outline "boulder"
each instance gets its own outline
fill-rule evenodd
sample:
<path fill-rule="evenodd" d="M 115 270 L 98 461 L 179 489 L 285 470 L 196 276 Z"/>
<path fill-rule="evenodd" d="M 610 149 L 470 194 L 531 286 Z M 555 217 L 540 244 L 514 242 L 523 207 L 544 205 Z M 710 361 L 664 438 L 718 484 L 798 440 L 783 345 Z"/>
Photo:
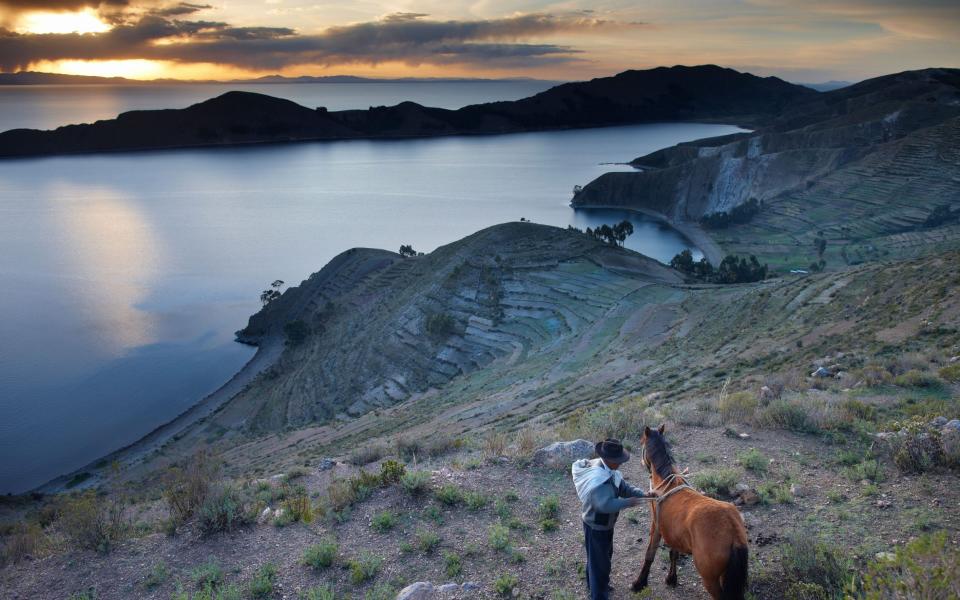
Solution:
<path fill-rule="evenodd" d="M 568 468 L 572 462 L 582 458 L 590 458 L 594 452 L 594 443 L 579 438 L 578 440 L 563 442 L 555 442 L 534 452 L 532 459 L 532 464 L 552 468 Z"/>
<path fill-rule="evenodd" d="M 953 419 L 944 424 L 943 428 L 946 430 L 954 430 L 960 433 L 960 419 Z"/>
<path fill-rule="evenodd" d="M 804 497 L 806 494 L 806 489 L 798 484 L 793 482 L 790 487 L 791 494 L 795 497 Z"/>
<path fill-rule="evenodd" d="M 402 589 L 397 595 L 395 600 L 432 600 L 436 597 L 437 589 L 432 583 L 420 581 L 412 584 Z"/>
<path fill-rule="evenodd" d="M 948 422 L 947 418 L 943 416 L 938 416 L 929 423 L 934 427 L 941 428 L 945 426 Z"/>
<path fill-rule="evenodd" d="M 824 378 L 833 376 L 833 374 L 829 368 L 821 366 L 811 373 L 810 377 Z"/>
<path fill-rule="evenodd" d="M 327 457 L 322 459 L 319 463 L 317 469 L 321 472 L 329 470 L 336 466 L 336 461 L 332 458 Z"/>
<path fill-rule="evenodd" d="M 447 583 L 436 588 L 436 591 L 443 597 L 449 596 L 455 594 L 460 591 L 461 587 L 459 584 L 453 583 Z"/>

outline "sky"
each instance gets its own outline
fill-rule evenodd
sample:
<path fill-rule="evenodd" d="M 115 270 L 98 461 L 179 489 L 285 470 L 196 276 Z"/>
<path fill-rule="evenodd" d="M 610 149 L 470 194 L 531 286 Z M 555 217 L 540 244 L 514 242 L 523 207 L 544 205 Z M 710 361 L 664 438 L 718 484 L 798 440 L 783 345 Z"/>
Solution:
<path fill-rule="evenodd" d="M 137 78 L 226 79 L 279 73 L 286 76 L 348 74 L 377 77 L 528 77 L 557 80 L 582 80 L 627 70 L 676 65 L 715 64 L 797 82 L 856 81 L 887 73 L 929 67 L 960 67 L 960 0 L 596 0 L 360 0 L 331 2 L 323 0 L 0 0 L 0 72 L 27 70 Z"/>

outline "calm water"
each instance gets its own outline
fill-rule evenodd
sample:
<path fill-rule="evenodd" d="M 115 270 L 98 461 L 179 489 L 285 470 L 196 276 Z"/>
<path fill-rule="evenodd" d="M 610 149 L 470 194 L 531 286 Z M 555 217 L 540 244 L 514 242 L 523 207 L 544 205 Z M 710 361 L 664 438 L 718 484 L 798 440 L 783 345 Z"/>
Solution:
<path fill-rule="evenodd" d="M 258 293 L 275 278 L 296 284 L 344 249 L 359 246 L 395 249 L 406 242 L 425 252 L 490 225 L 523 217 L 542 223 L 584 227 L 621 220 L 625 214 L 574 212 L 568 205 L 572 187 L 618 167 L 599 163 L 628 159 L 684 140 L 731 133 L 737 128 L 719 125 L 657 124 L 562 132 L 384 142 L 363 141 L 0 161 L 0 275 L 5 289 L 0 304 L 0 492 L 25 490 L 130 442 L 179 413 L 224 382 L 253 354 L 251 349 L 232 342 L 232 335 L 258 307 Z M 636 231 L 627 245 L 665 261 L 688 244 L 673 231 L 634 216 Z"/>
<path fill-rule="evenodd" d="M 556 82 L 534 81 L 492 81 L 486 82 L 366 83 L 284 84 L 183 84 L 0 86 L 0 131 L 16 128 L 52 129 L 67 124 L 84 123 L 113 118 L 122 111 L 169 108 L 182 108 L 233 90 L 250 91 L 288 99 L 308 107 L 326 106 L 330 110 L 365 108 L 374 105 L 392 105 L 408 100 L 431 106 L 454 109 L 470 104 L 523 98 L 552 87 Z"/>

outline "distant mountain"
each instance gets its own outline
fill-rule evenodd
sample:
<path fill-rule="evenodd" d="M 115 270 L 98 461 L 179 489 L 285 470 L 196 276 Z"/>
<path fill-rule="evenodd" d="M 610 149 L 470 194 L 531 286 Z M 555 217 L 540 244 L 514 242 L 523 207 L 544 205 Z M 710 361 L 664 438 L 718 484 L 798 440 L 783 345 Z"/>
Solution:
<path fill-rule="evenodd" d="M 819 83 L 801 83 L 797 84 L 822 92 L 830 91 L 850 86 L 853 82 L 846 81 L 830 80 L 830 81 Z"/>
<path fill-rule="evenodd" d="M 286 83 L 422 83 L 445 82 L 477 82 L 482 83 L 502 81 L 540 81 L 532 78 L 511 78 L 499 79 L 465 78 L 368 78 L 348 75 L 287 77 L 279 75 L 272 75 L 249 79 L 217 80 L 193 80 L 163 79 L 141 80 L 118 77 L 106 77 L 74 75 L 27 71 L 12 73 L 0 73 L 0 85 L 41 85 L 102 84 L 109 85 L 184 84 L 210 83 L 223 84 L 263 84 Z"/>
<path fill-rule="evenodd" d="M 646 71 L 628 71 L 613 77 L 560 85 L 526 99 L 467 106 L 457 110 L 424 107 L 412 102 L 366 109 L 329 112 L 322 108 L 313 110 L 282 99 L 245 92 L 231 92 L 184 109 L 127 112 L 114 119 L 87 125 L 69 125 L 52 131 L 14 130 L 0 134 L 0 156 L 16 156 L 297 141 L 369 138 L 428 137 L 440 135 L 505 133 L 661 121 L 698 121 L 731 122 L 754 126 L 771 121 L 790 104 L 814 99 L 818 92 L 771 77 L 763 78 L 711 65 L 695 67 L 658 68 Z"/>

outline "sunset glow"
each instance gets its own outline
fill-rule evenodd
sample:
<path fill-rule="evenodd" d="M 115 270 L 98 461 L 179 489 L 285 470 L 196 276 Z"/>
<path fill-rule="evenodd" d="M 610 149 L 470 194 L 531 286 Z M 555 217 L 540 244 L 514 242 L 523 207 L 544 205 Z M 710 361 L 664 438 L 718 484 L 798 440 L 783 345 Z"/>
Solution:
<path fill-rule="evenodd" d="M 95 11 L 89 8 L 84 10 L 75 12 L 29 12 L 22 15 L 18 18 L 15 30 L 20 33 L 38 34 L 99 33 L 107 31 L 111 29 L 110 25 L 100 20 Z"/>

